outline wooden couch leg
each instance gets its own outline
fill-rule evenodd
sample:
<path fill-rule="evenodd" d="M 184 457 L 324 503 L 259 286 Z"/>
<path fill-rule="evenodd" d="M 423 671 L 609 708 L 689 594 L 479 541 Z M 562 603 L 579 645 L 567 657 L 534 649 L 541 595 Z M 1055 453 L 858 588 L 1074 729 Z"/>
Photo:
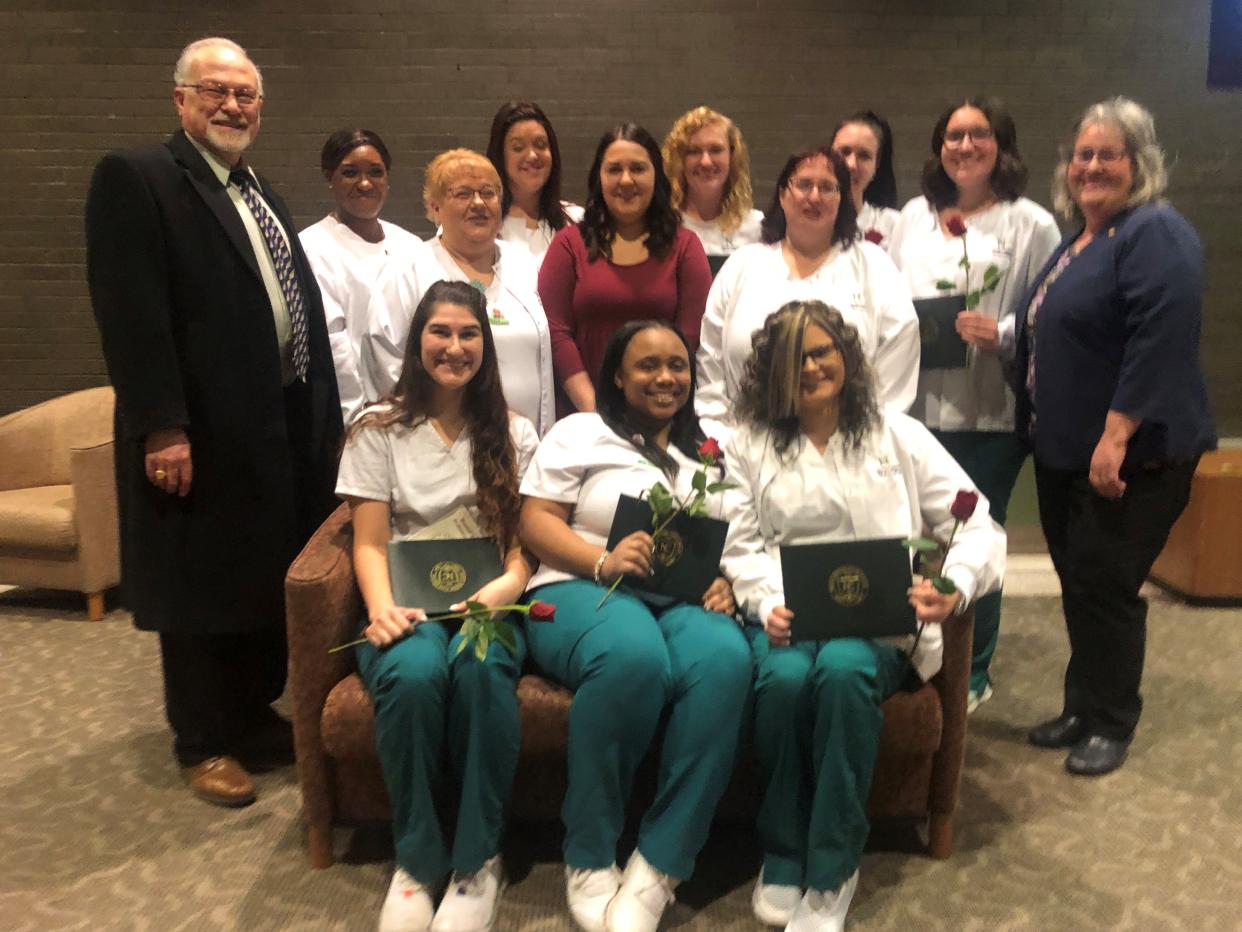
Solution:
<path fill-rule="evenodd" d="M 334 864 L 333 843 L 333 836 L 331 826 L 325 827 L 310 825 L 308 829 L 308 853 L 311 866 L 316 869 L 325 869 L 330 867 Z"/>
<path fill-rule="evenodd" d="M 952 814 L 932 812 L 929 818 L 929 830 L 928 853 L 930 857 L 941 860 L 949 858 L 952 852 L 953 842 L 953 827 Z"/>
<path fill-rule="evenodd" d="M 98 592 L 86 593 L 88 614 L 89 621 L 100 621 L 104 617 L 105 611 L 105 607 L 104 592 Z"/>

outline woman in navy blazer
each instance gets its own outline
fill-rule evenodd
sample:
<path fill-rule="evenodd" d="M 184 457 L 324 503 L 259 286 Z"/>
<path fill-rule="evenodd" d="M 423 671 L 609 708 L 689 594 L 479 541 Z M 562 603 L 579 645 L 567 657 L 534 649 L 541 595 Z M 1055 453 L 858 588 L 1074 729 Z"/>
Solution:
<path fill-rule="evenodd" d="M 1151 115 L 1135 102 L 1119 97 L 1089 107 L 1074 127 L 1073 140 L 1053 178 L 1055 206 L 1078 228 L 1049 259 L 1019 317 L 1016 345 L 1017 426 L 1033 448 L 1041 522 L 1060 582 L 1072 657 L 1066 670 L 1063 713 L 1028 733 L 1037 746 L 1071 748 L 1065 764 L 1070 773 L 1099 776 L 1122 765 L 1141 712 L 1140 682 L 1145 648 L 1146 603 L 1138 591 L 1189 496 L 1190 484 L 1199 456 L 1216 445 L 1199 355 L 1204 263 L 1200 241 L 1187 221 L 1161 198 L 1167 178 Z"/>

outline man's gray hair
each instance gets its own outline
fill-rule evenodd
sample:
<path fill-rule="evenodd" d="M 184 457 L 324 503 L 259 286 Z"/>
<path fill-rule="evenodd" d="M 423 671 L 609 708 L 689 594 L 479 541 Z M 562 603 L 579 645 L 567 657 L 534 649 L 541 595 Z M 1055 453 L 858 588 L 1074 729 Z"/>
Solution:
<path fill-rule="evenodd" d="M 174 85 L 179 86 L 188 83 L 189 72 L 196 56 L 210 48 L 222 47 L 227 48 L 239 54 L 249 62 L 255 71 L 257 79 L 257 89 L 261 96 L 263 92 L 263 80 L 261 72 L 243 47 L 231 39 L 216 36 L 201 38 L 187 45 L 181 52 L 174 69 Z"/>
<path fill-rule="evenodd" d="M 1083 217 L 1068 188 L 1067 171 L 1078 135 L 1090 125 L 1107 124 L 1117 129 L 1124 139 L 1127 154 L 1131 160 L 1133 179 L 1130 193 L 1125 205 L 1129 208 L 1159 199 L 1166 189 L 1168 178 L 1163 151 L 1157 142 L 1153 118 L 1150 112 L 1133 100 L 1119 96 L 1088 106 L 1073 127 L 1068 144 L 1061 149 L 1060 160 L 1054 172 L 1052 184 L 1052 199 L 1055 209 L 1071 222 L 1082 222 Z"/>

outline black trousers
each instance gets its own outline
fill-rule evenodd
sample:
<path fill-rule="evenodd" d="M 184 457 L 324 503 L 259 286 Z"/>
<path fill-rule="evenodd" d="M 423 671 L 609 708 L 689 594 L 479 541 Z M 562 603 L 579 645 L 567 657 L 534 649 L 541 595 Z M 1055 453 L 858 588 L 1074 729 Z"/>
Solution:
<path fill-rule="evenodd" d="M 284 626 L 278 618 L 270 631 L 254 634 L 204 635 L 160 632 L 167 719 L 174 733 L 174 752 L 181 766 L 191 766 L 211 757 L 230 754 L 250 736 L 272 722 L 275 713 L 269 707 L 284 691 L 287 673 L 287 646 Z M 306 383 L 296 381 L 283 390 L 293 487 L 298 518 L 298 540 L 306 540 L 317 526 L 322 508 L 315 509 L 307 479 L 313 472 L 309 459 L 311 390 Z"/>
<path fill-rule="evenodd" d="M 287 649 L 284 628 L 275 628 L 272 632 L 260 634 L 193 635 L 163 632 L 159 633 L 164 679 L 166 716 L 174 734 L 174 751 L 180 766 L 192 766 L 211 757 L 232 754 L 247 738 L 271 724 L 275 714 L 270 706 L 284 691 L 287 671 Z"/>
<path fill-rule="evenodd" d="M 1104 499 L 1092 489 L 1086 471 L 1059 471 L 1035 464 L 1041 524 L 1062 589 L 1062 601 L 1071 651 L 1064 684 L 1064 712 L 1084 717 L 1089 734 L 1125 740 L 1133 733 L 1142 712 L 1140 688 L 1145 653 L 1147 602 L 1138 594 L 1174 523 L 1187 504 L 1197 459 L 1191 463 L 1169 464 L 1122 473 L 1128 487 L 1120 499 Z"/>

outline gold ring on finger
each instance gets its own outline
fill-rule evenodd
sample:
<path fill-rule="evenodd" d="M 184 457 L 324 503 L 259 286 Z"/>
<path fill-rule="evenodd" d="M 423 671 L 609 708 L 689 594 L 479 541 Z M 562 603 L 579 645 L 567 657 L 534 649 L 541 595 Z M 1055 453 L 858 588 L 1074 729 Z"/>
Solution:
<path fill-rule="evenodd" d="M 166 478 L 167 474 L 165 470 L 161 469 L 154 470 L 154 476 L 156 479 L 161 481 Z"/>

